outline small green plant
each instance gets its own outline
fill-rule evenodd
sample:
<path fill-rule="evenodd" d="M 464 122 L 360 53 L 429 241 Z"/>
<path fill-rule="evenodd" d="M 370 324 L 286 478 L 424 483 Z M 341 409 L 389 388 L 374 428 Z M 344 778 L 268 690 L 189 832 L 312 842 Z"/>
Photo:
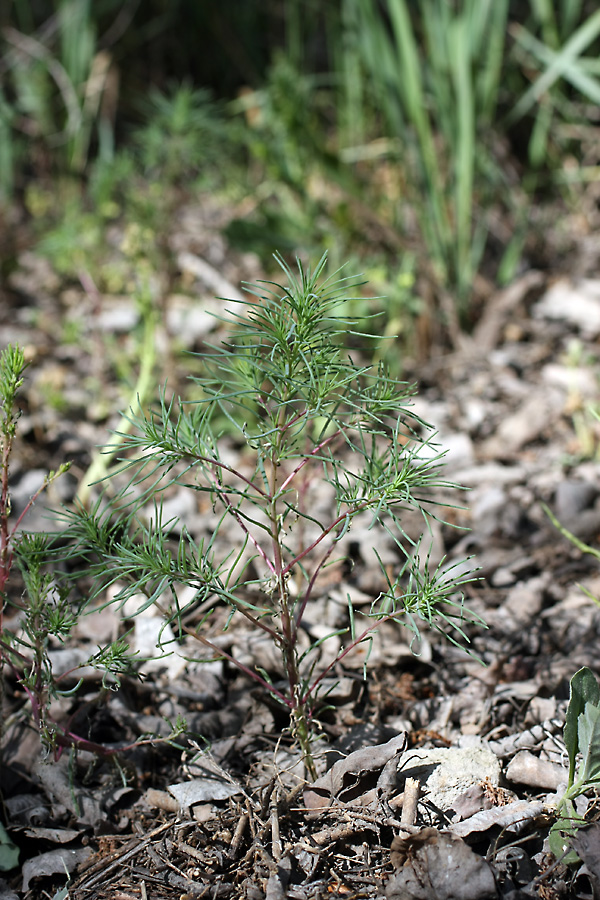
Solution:
<path fill-rule="evenodd" d="M 24 352 L 21 348 L 9 344 L 0 355 L 0 437 L 1 447 L 0 470 L 0 634 L 3 634 L 4 610 L 7 601 L 6 588 L 13 562 L 17 532 L 24 518 L 39 496 L 51 482 L 69 468 L 67 463 L 57 471 L 49 474 L 42 485 L 30 499 L 15 523 L 11 523 L 11 502 L 9 484 L 9 464 L 17 429 L 17 424 L 20 414 L 17 404 L 17 394 L 23 383 L 23 373 L 26 367 Z"/>
<path fill-rule="evenodd" d="M 137 429 L 121 441 L 122 472 L 127 473 L 127 486 L 108 503 L 102 496 L 91 509 L 67 513 L 73 556 L 90 560 L 86 572 L 96 577 L 96 594 L 117 583 L 116 603 L 143 596 L 137 612 L 155 604 L 180 638 L 190 634 L 214 656 L 224 657 L 286 708 L 310 778 L 317 774 L 311 746 L 326 677 L 358 645 L 369 642 L 381 622 L 398 622 L 418 636 L 420 622 L 437 629 L 459 644 L 468 643 L 464 623 L 482 622 L 465 608 L 462 587 L 474 577 L 439 565 L 433 572 L 402 528 L 402 513 L 417 508 L 427 522 L 430 490 L 448 485 L 438 474 L 442 455 L 432 447 L 432 438 L 409 410 L 410 387 L 388 376 L 384 367 L 359 366 L 344 351 L 344 338 L 353 324 L 341 315 L 346 292 L 357 285 L 352 279 L 324 276 L 325 255 L 312 272 L 298 264 L 298 276 L 278 257 L 288 283 L 284 286 L 267 282 L 251 288 L 247 307 L 231 313 L 236 326 L 224 344 L 204 356 L 206 374 L 192 380 L 202 392 L 199 400 L 188 402 L 162 397 L 156 410 L 127 416 Z M 343 556 L 341 541 L 359 517 L 392 536 L 398 550 L 398 570 L 392 574 L 380 563 L 387 586 L 362 614 L 348 597 L 348 625 L 332 634 L 340 643 L 332 661 L 319 667 L 320 639 L 310 640 L 309 611 L 325 569 Z M 285 679 L 277 683 L 271 672 L 250 668 L 222 649 L 209 627 L 225 606 L 229 611 L 225 629 L 236 616 L 274 643 Z M 207 495 L 219 517 L 207 540 L 197 541 L 182 522 L 179 539 L 172 542 L 173 522 L 162 520 L 161 492 L 177 484 Z M 246 452 L 237 467 L 220 449 L 222 432 L 237 436 Z M 229 521 L 240 538 L 224 547 L 222 537 Z M 200 622 L 192 628 L 188 616 L 198 608 Z M 182 602 L 182 587 L 192 588 L 193 599 Z M 331 496 L 327 512 L 321 510 L 323 494 Z"/>
<path fill-rule="evenodd" d="M 587 791 L 600 786 L 600 687 L 594 673 L 587 667 L 583 667 L 571 678 L 569 704 L 567 710 L 564 731 L 564 738 L 569 760 L 569 771 L 567 787 L 557 807 L 557 818 L 551 829 L 549 839 L 550 848 L 556 857 L 567 862 L 574 862 L 579 860 L 574 851 L 568 851 L 568 841 L 585 822 L 575 809 L 574 800 Z"/>
<path fill-rule="evenodd" d="M 164 185 L 181 184 L 200 177 L 210 184 L 223 161 L 226 152 L 231 153 L 231 130 L 216 104 L 206 90 L 193 90 L 190 85 L 184 83 L 180 85 L 170 85 L 167 94 L 153 89 L 143 104 L 147 122 L 134 133 L 133 139 L 143 172 Z"/>
<path fill-rule="evenodd" d="M 17 394 L 23 383 L 23 373 L 26 367 L 23 349 L 9 344 L 0 355 L 0 708 L 0 737 L 4 720 L 3 707 L 4 674 L 8 669 L 27 695 L 33 720 L 47 749 L 59 754 L 64 747 L 82 747 L 100 754 L 115 752 L 72 732 L 69 725 L 61 725 L 53 719 L 51 708 L 54 698 L 75 694 L 79 685 L 63 687 L 66 682 L 73 681 L 78 668 L 90 665 L 111 676 L 113 684 L 125 673 L 135 675 L 137 662 L 125 641 L 119 640 L 97 650 L 80 666 L 60 676 L 54 675 L 49 651 L 52 643 L 64 644 L 88 604 L 85 598 L 75 605 L 70 599 L 70 585 L 59 575 L 51 535 L 38 533 L 28 534 L 20 530 L 26 515 L 43 491 L 70 467 L 66 462 L 55 472 L 50 472 L 17 518 L 11 517 L 9 478 L 10 461 L 19 417 Z M 8 594 L 8 584 L 14 563 L 20 569 L 24 590 L 18 600 Z M 8 605 L 17 611 L 16 628 L 11 628 L 6 612 Z"/>

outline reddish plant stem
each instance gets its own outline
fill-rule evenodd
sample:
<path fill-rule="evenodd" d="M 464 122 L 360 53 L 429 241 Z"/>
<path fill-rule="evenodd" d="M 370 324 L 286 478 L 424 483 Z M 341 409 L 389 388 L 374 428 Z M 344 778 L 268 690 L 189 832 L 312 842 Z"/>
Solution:
<path fill-rule="evenodd" d="M 48 486 L 60 473 L 54 473 L 54 477 L 46 477 L 43 484 L 35 491 L 28 501 L 25 507 L 15 522 L 15 523 L 9 534 L 9 541 L 12 541 L 20 525 L 39 497 Z"/>
<path fill-rule="evenodd" d="M 281 646 L 289 684 L 292 707 L 295 708 L 298 680 L 298 674 L 295 654 L 294 631 L 289 607 L 288 596 L 281 546 L 279 539 L 276 504 L 277 499 L 273 498 L 271 514 L 273 551 L 276 584 L 279 601 L 279 609 L 281 620 Z M 274 477 L 274 489 L 276 485 L 276 471 Z"/>
<path fill-rule="evenodd" d="M 338 515 L 334 521 L 322 531 L 318 538 L 315 539 L 312 544 L 307 547 L 285 566 L 282 574 L 286 576 L 293 567 L 310 553 L 339 525 L 346 520 L 370 506 L 369 501 L 363 501 L 355 506 L 351 511 Z"/>
<path fill-rule="evenodd" d="M 224 658 L 238 669 L 264 688 L 289 708 L 292 709 L 292 704 L 284 694 L 278 690 L 255 671 L 246 666 L 226 651 L 188 626 L 182 626 L 183 630 L 190 636 L 215 652 L 218 658 Z"/>
<path fill-rule="evenodd" d="M 26 694 L 31 706 L 33 722 L 39 731 L 48 726 L 52 729 L 52 738 L 57 748 L 54 753 L 55 759 L 59 759 L 64 749 L 77 748 L 91 752 L 105 758 L 134 748 L 143 744 L 160 742 L 165 739 L 152 739 L 141 741 L 136 741 L 112 747 L 108 747 L 78 735 L 70 730 L 70 724 L 65 729 L 50 716 L 46 716 L 45 721 L 42 721 L 41 706 L 39 699 L 34 691 L 24 684 L 19 672 L 9 659 L 6 659 L 7 663 Z M 7 647 L 2 641 L 2 646 L 27 662 L 27 658 L 12 648 Z M 59 677 L 64 677 L 76 670 L 74 669 L 64 673 Z"/>
<path fill-rule="evenodd" d="M 211 479 L 215 492 L 218 494 L 219 498 L 228 511 L 235 519 L 241 529 L 251 542 L 273 575 L 276 575 L 275 567 L 260 544 L 252 534 L 246 525 L 242 517 L 238 512 L 233 503 L 226 492 L 218 482 L 215 476 L 211 473 L 207 473 Z"/>
<path fill-rule="evenodd" d="M 189 626 L 181 625 L 181 629 L 191 637 L 209 648 L 215 653 L 217 657 L 224 658 L 259 684 L 289 707 L 290 705 L 284 694 L 277 690 L 256 672 L 237 660 L 228 652 L 199 633 Z M 168 620 L 169 616 L 167 611 L 160 602 L 155 601 L 154 605 L 163 616 Z M 277 640 L 280 637 L 275 632 L 269 629 L 269 634 Z M 259 620 L 252 619 L 253 624 L 261 626 Z M 242 608 L 238 611 L 243 612 Z"/>
<path fill-rule="evenodd" d="M 2 450 L 2 467 L 0 491 L 0 634 L 3 634 L 3 619 L 5 599 L 5 588 L 12 564 L 13 555 L 10 549 L 10 538 L 8 526 L 9 504 L 9 487 L 8 483 L 9 471 L 9 460 L 12 443 L 10 435 L 5 433 Z"/>
<path fill-rule="evenodd" d="M 335 665 L 345 658 L 350 652 L 370 635 L 374 633 L 383 622 L 393 620 L 395 616 L 386 615 L 367 628 L 336 656 L 334 660 L 316 677 L 312 683 L 306 690 L 303 696 L 304 703 L 312 696 L 319 685 Z"/>
<path fill-rule="evenodd" d="M 10 653 L 17 657 L 25 662 L 29 662 L 26 656 L 17 650 L 12 647 L 2 639 L 0 639 L 0 648 L 6 653 Z"/>
<path fill-rule="evenodd" d="M 281 636 L 280 645 L 289 688 L 289 704 L 300 733 L 303 729 L 304 721 L 303 711 L 298 705 L 299 671 L 294 637 L 295 632 L 289 605 L 289 596 L 286 582 L 288 573 L 284 564 L 281 536 L 281 523 L 278 513 L 278 499 L 282 491 L 278 486 L 279 461 L 281 448 L 285 434 L 301 416 L 296 416 L 285 422 L 285 405 L 281 405 L 278 416 L 278 442 L 274 444 L 270 461 L 270 470 L 268 500 L 269 504 L 268 514 L 272 541 L 272 552 L 281 627 Z M 308 752 L 304 740 L 300 737 L 303 752 L 306 758 Z"/>
<path fill-rule="evenodd" d="M 334 549 L 335 542 L 332 543 L 314 570 L 306 588 L 303 598 L 295 618 L 292 640 L 295 646 L 297 639 L 297 633 L 302 621 L 306 606 L 310 597 L 319 573 L 327 561 Z"/>
<path fill-rule="evenodd" d="M 279 489 L 278 496 L 281 495 L 293 480 L 298 473 L 328 444 L 340 436 L 341 432 L 338 432 L 325 439 L 306 456 L 301 461 L 284 481 Z"/>
<path fill-rule="evenodd" d="M 236 606 L 236 611 L 243 615 L 252 625 L 260 629 L 270 636 L 278 645 L 280 642 L 280 637 L 276 630 L 265 624 L 259 619 L 255 617 L 246 609 L 241 605 Z"/>
<path fill-rule="evenodd" d="M 257 492 L 261 496 L 266 499 L 268 497 L 267 493 L 254 482 L 235 469 L 213 458 L 203 456 L 191 453 L 190 450 L 181 455 L 197 462 L 204 463 L 209 466 L 220 469 L 229 473 Z"/>

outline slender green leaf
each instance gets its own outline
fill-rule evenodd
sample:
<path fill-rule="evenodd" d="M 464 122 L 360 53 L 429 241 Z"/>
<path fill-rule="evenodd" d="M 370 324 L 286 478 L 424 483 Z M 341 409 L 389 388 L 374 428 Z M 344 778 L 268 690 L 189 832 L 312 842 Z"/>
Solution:
<path fill-rule="evenodd" d="M 577 779 L 587 784 L 596 781 L 600 776 L 600 706 L 598 706 L 598 697 L 596 696 L 594 701 L 585 703 L 584 712 L 580 714 L 578 721 L 578 735 L 579 749 L 582 755 L 582 760 Z M 595 677 L 596 691 L 598 686 Z"/>
<path fill-rule="evenodd" d="M 19 862 L 19 850 L 10 837 L 4 826 L 0 822 L 0 871 L 9 871 L 16 868 Z"/>
<path fill-rule="evenodd" d="M 514 106 L 508 118 L 509 123 L 513 123 L 524 116 L 557 81 L 566 74 L 580 55 L 600 34 L 600 9 L 594 13 L 573 33 L 571 37 L 555 55 L 552 62 L 545 71 L 531 86 Z M 515 37 L 519 42 L 527 43 L 527 37 L 531 37 L 523 26 L 515 25 L 513 31 Z"/>
<path fill-rule="evenodd" d="M 564 731 L 564 738 L 569 758 L 569 786 L 574 782 L 577 755 L 580 750 L 579 729 L 579 719 L 585 712 L 587 704 L 600 706 L 600 688 L 597 680 L 592 671 L 587 667 L 583 667 L 574 674 L 570 682 L 570 697 L 566 715 Z"/>
<path fill-rule="evenodd" d="M 471 251 L 472 242 L 471 237 L 472 226 L 474 166 L 475 158 L 475 128 L 473 87 L 471 77 L 471 63 L 468 50 L 467 23 L 464 19 L 455 22 L 449 33 L 455 51 L 452 58 L 452 70 L 458 107 L 457 114 L 457 140 L 455 160 L 456 171 L 455 196 L 457 243 L 457 274 L 459 289 L 462 294 L 473 278 Z"/>

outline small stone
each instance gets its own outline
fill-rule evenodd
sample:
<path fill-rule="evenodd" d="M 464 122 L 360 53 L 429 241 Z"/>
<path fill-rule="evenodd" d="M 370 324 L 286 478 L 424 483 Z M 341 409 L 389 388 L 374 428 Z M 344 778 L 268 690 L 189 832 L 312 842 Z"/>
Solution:
<path fill-rule="evenodd" d="M 595 338 L 600 332 L 600 279 L 582 279 L 575 283 L 570 282 L 565 279 L 556 281 L 537 303 L 533 310 L 535 317 L 560 320 L 576 327 L 588 338 Z"/>
<path fill-rule="evenodd" d="M 557 487 L 555 497 L 555 509 L 557 518 L 562 522 L 571 519 L 583 511 L 590 508 L 598 495 L 598 488 L 589 482 L 577 481 L 569 479 L 561 482 Z"/>
<path fill-rule="evenodd" d="M 560 784 L 567 780 L 568 773 L 563 767 L 547 760 L 543 760 L 526 750 L 522 750 L 517 753 L 510 762 L 506 771 L 506 777 L 509 781 L 519 784 L 523 784 L 535 788 L 557 790 Z"/>
<path fill-rule="evenodd" d="M 542 611 L 544 594 L 548 580 L 547 575 L 541 575 L 517 584 L 511 588 L 502 606 L 503 611 L 509 615 L 516 625 L 527 625 Z"/>
<path fill-rule="evenodd" d="M 453 808 L 454 802 L 475 784 L 485 781 L 493 785 L 499 785 L 500 764 L 495 754 L 481 742 L 473 746 L 458 748 L 439 748 L 428 750 L 412 750 L 404 754 L 399 761 L 398 770 L 399 786 L 400 790 L 408 777 L 415 778 L 420 782 L 422 796 L 442 811 Z"/>
<path fill-rule="evenodd" d="M 501 566 L 492 575 L 490 579 L 490 583 L 492 587 L 499 588 L 508 587 L 515 584 L 517 579 L 515 574 L 509 566 Z"/>
<path fill-rule="evenodd" d="M 484 490 L 472 504 L 472 526 L 474 531 L 479 535 L 491 536 L 499 530 L 501 513 L 505 506 L 507 501 L 506 493 L 499 487 L 493 486 Z"/>

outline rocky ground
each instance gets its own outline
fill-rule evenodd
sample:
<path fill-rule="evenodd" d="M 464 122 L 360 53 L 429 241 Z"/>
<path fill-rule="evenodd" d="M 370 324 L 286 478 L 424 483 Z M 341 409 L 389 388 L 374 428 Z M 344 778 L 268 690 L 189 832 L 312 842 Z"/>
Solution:
<path fill-rule="evenodd" d="M 359 653 L 338 667 L 323 731 L 320 777 L 314 785 L 305 783 L 293 748 L 282 739 L 283 719 L 256 687 L 223 663 L 191 664 L 178 655 L 146 664 L 144 681 L 124 681 L 121 691 L 101 694 L 93 676 L 78 693 L 99 741 L 131 743 L 148 734 L 167 736 L 165 722 L 184 716 L 190 733 L 174 746 L 149 740 L 111 761 L 99 762 L 86 752 L 44 760 L 21 688 L 8 677 L 2 784 L 8 833 L 20 850 L 20 869 L 5 870 L 0 898 L 208 898 L 323 898 L 327 896 L 409 898 L 584 898 L 600 896 L 600 839 L 594 790 L 588 791 L 578 807 L 588 824 L 575 841 L 579 859 L 568 866 L 548 853 L 547 837 L 568 765 L 562 736 L 571 676 L 583 666 L 599 671 L 600 581 L 597 558 L 566 538 L 551 521 L 548 511 L 578 540 L 597 549 L 600 532 L 599 424 L 589 408 L 598 406 L 600 283 L 590 279 L 573 282 L 531 271 L 489 301 L 473 335 L 459 338 L 452 353 L 432 354 L 408 373 L 419 385 L 414 410 L 437 429 L 446 457 L 445 476 L 470 490 L 449 504 L 427 538 L 432 563 L 471 558 L 482 579 L 468 586 L 468 605 L 489 628 L 470 627 L 471 648 L 485 666 L 436 634 L 424 634 L 416 657 L 401 629 L 383 628 L 375 641 L 366 682 Z M 103 445 L 129 400 L 123 383 L 134 383 L 139 309 L 131 298 L 102 296 L 88 283 L 65 286 L 37 255 L 25 252 L 10 277 L 0 307 L 0 343 L 19 342 L 30 361 L 22 394 L 23 412 L 12 468 L 13 511 L 17 516 L 48 471 L 71 459 L 71 471 L 52 486 L 46 504 L 71 503 L 98 445 Z M 161 368 L 175 391 L 185 382 L 179 349 L 200 349 L 204 340 L 215 340 L 214 296 L 238 296 L 240 281 L 261 277 L 254 257 L 230 257 L 215 237 L 174 248 L 179 290 L 165 298 L 157 336 Z M 371 532 L 352 533 L 354 567 L 337 569 L 317 597 L 308 622 L 328 621 L 349 592 L 357 605 L 369 603 L 379 587 L 366 552 Z M 67 669 L 96 643 L 113 639 L 123 626 L 113 607 L 81 619 L 70 646 L 52 648 L 54 670 Z M 266 647 L 238 628 L 228 646 L 245 663 L 278 674 L 278 663 Z M 206 525 L 206 513 L 175 492 L 167 501 L 198 535 Z M 48 528 L 48 514 L 38 502 L 25 522 L 28 529 Z M 73 717 L 75 700 L 60 699 L 55 714 Z M 142 627 L 131 638 L 143 650 Z"/>

